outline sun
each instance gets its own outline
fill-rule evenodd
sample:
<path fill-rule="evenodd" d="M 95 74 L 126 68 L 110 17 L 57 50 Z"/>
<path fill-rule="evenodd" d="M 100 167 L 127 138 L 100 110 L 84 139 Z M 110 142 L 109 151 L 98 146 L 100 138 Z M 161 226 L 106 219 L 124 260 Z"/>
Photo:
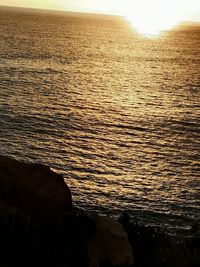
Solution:
<path fill-rule="evenodd" d="M 156 36 L 160 34 L 160 32 L 168 30 L 174 26 L 178 23 L 178 13 L 170 0 L 150 0 L 152 1 L 144 0 L 138 0 L 133 6 L 129 6 L 128 10 L 127 10 L 125 15 L 126 19 L 130 22 L 131 26 L 139 33 L 143 35 L 150 36 Z"/>

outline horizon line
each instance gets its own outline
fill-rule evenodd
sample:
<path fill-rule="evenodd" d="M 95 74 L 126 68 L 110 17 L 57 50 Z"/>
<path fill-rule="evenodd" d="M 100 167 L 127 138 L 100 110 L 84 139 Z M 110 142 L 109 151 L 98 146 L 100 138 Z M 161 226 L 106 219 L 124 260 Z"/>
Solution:
<path fill-rule="evenodd" d="M 56 9 L 50 8 L 46 8 L 32 7 L 22 6 L 6 5 L 0 4 L 0 8 L 21 9 L 37 11 L 46 12 L 52 12 L 69 13 L 73 13 L 89 15 L 100 15 L 105 16 L 122 17 L 126 17 L 122 14 L 118 14 L 108 13 L 99 12 L 81 11 L 72 9 L 70 10 Z M 178 22 L 183 23 L 200 24 L 200 19 L 198 20 L 181 20 Z"/>
<path fill-rule="evenodd" d="M 45 8 L 33 7 L 22 6 L 6 5 L 0 4 L 0 8 L 2 7 L 4 8 L 23 9 L 39 11 L 49 11 L 53 12 L 70 13 L 76 13 L 92 15 L 99 15 L 112 16 L 123 17 L 123 14 L 106 13 L 95 11 L 97 12 L 84 11 L 83 9 L 82 11 L 71 9 L 67 10 L 61 9 Z"/>

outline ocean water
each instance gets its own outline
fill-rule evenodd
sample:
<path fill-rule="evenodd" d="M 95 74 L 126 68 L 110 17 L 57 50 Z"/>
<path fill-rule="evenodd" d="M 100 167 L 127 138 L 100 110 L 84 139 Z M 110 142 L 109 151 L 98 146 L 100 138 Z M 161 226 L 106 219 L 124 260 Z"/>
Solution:
<path fill-rule="evenodd" d="M 169 229 L 189 227 L 190 223 L 200 219 L 200 72 L 200 28 L 195 25 L 179 28 L 156 38 L 147 38 L 137 35 L 127 22 L 121 18 L 117 17 L 67 13 L 50 13 L 0 8 L 0 153 L 30 162 L 39 162 L 49 165 L 58 172 L 62 173 L 72 192 L 74 202 L 77 207 L 115 216 L 125 211 L 135 220 L 141 223 L 159 225 Z"/>

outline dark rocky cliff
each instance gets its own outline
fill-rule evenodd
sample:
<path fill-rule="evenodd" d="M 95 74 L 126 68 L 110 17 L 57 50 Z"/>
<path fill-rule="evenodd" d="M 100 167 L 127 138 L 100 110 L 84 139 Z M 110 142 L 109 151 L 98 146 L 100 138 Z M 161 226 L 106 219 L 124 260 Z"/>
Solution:
<path fill-rule="evenodd" d="M 122 225 L 112 219 L 96 215 L 89 215 L 77 213 L 72 206 L 72 202 L 71 193 L 62 176 L 52 171 L 49 167 L 38 164 L 29 164 L 17 161 L 13 159 L 2 156 L 0 156 L 0 266 L 59 266 L 98 266 L 104 262 L 109 262 L 110 266 L 124 265 L 129 267 L 133 262 L 132 249 L 129 243 L 127 234 L 124 230 Z M 105 245 L 109 244 L 105 250 Z M 122 253 L 120 256 L 119 249 Z"/>
<path fill-rule="evenodd" d="M 52 217 L 55 218 L 55 216 L 66 214 L 72 211 L 72 202 L 71 193 L 68 187 L 64 181 L 62 176 L 54 172 L 48 167 L 43 165 L 37 164 L 31 164 L 20 162 L 0 155 L 0 200 L 11 207 L 16 207 L 21 209 L 26 212 L 33 217 L 44 218 Z"/>
<path fill-rule="evenodd" d="M 10 266 L 31 267 L 63 266 L 70 267 L 111 267 L 115 266 L 162 267 L 195 267 L 200 266 L 200 240 L 198 232 L 198 225 L 192 228 L 192 236 L 188 238 L 181 236 L 168 236 L 164 233 L 153 228 L 142 226 L 129 222 L 129 217 L 126 213 L 117 221 L 110 218 L 93 214 L 88 214 L 87 211 L 81 212 L 73 207 L 71 193 L 62 176 L 52 171 L 49 167 L 38 164 L 29 164 L 17 161 L 0 155 L 0 267 L 6 267 Z"/>

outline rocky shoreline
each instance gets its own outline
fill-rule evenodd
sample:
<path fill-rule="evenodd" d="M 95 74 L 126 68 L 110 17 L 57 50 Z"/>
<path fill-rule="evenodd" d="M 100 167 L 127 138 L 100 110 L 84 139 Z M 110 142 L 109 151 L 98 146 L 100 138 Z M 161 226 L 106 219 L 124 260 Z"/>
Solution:
<path fill-rule="evenodd" d="M 30 266 L 52 266 L 93 267 L 130 266 L 141 267 L 146 266 L 195 267 L 200 266 L 200 238 L 198 232 L 199 225 L 194 225 L 191 229 L 192 234 L 190 238 L 181 235 L 170 236 L 156 228 L 141 226 L 136 223 L 130 223 L 128 214 L 122 214 L 118 221 L 108 217 L 95 214 L 91 214 L 79 210 L 73 206 L 71 193 L 62 176 L 52 171 L 49 167 L 38 164 L 30 164 L 18 161 L 4 156 L 0 156 L 0 267 L 15 266 L 25 267 Z"/>

